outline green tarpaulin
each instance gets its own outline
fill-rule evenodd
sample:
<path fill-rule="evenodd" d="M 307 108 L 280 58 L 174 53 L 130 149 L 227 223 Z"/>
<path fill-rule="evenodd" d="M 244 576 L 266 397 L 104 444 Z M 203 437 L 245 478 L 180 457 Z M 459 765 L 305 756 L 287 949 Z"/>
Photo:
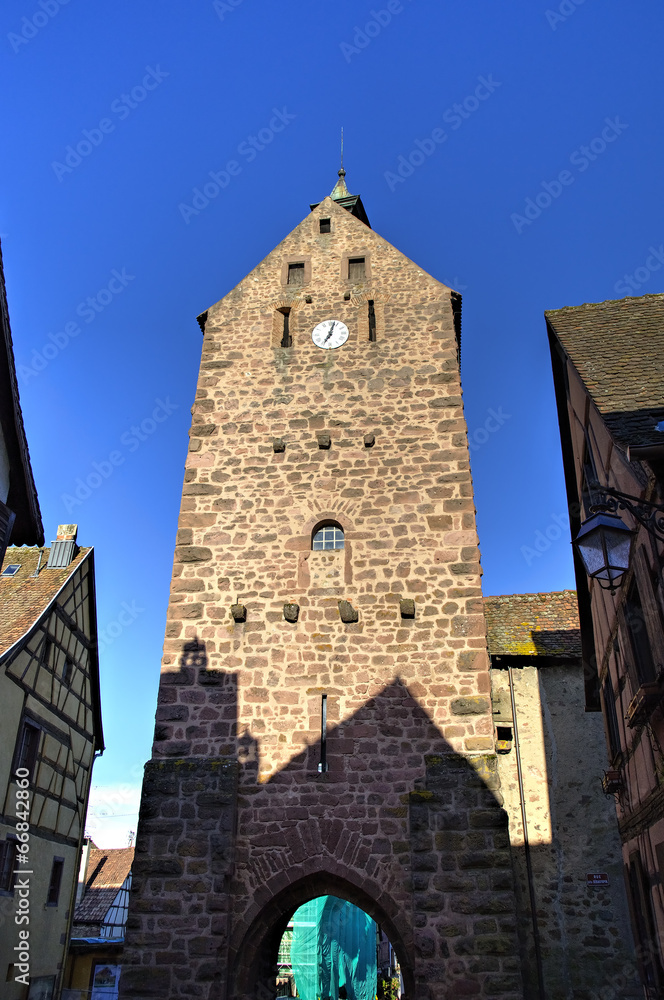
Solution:
<path fill-rule="evenodd" d="M 365 912 L 345 900 L 332 896 L 321 896 L 301 906 L 294 914 L 291 954 L 292 967 L 298 995 L 302 1000 L 339 999 L 339 990 L 343 986 L 348 1000 L 374 1000 L 377 986 L 376 939 L 376 924 Z"/>

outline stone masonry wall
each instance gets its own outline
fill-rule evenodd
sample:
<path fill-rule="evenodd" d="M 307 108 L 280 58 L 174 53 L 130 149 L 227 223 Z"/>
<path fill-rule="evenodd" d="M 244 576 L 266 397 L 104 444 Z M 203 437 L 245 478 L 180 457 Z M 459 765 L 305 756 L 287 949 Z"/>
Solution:
<path fill-rule="evenodd" d="M 228 295 L 208 311 L 179 523 L 152 763 L 224 759 L 239 763 L 234 859 L 223 894 L 229 922 L 204 962 L 196 951 L 200 910 L 221 904 L 214 893 L 205 901 L 183 883 L 181 912 L 198 915 L 190 928 L 175 927 L 159 912 L 161 887 L 144 879 L 134 897 L 121 997 L 145 997 L 145 969 L 157 964 L 155 951 L 139 944 L 150 920 L 160 940 L 162 970 L 171 946 L 187 957 L 191 974 L 186 984 L 172 968 L 164 997 L 265 997 L 280 927 L 294 907 L 324 888 L 357 902 L 387 927 L 405 970 L 408 1000 L 441 1000 L 459 995 L 521 998 L 511 884 L 494 771 L 490 684 L 472 489 L 450 291 L 328 198 Z M 345 345 L 329 352 L 313 346 L 311 329 L 332 317 L 346 323 L 351 333 Z M 332 519 L 346 532 L 344 552 L 311 552 L 312 531 Z M 498 901 L 502 925 L 488 914 L 493 829 L 502 836 Z M 159 848 L 162 856 L 182 857 L 179 837 L 192 839 L 194 819 Z M 319 773 L 322 694 L 327 694 L 327 772 Z M 413 794 L 440 806 L 445 822 L 433 810 L 413 823 Z M 137 848 L 152 851 L 157 829 L 141 820 Z M 366 280 L 348 281 L 348 258 L 366 257 Z M 287 285 L 288 262 L 305 262 L 303 287 Z M 292 347 L 278 347 L 284 309 L 288 309 Z M 377 340 L 369 343 L 369 299 L 375 304 Z M 356 609 L 357 621 L 342 621 L 340 600 Z M 285 605 L 297 605 L 297 620 L 286 620 Z M 319 233 L 322 217 L 331 218 L 331 234 Z M 188 877 L 191 861 L 183 857 L 182 878 Z M 212 988 L 209 962 L 217 961 Z"/>
<path fill-rule="evenodd" d="M 601 778 L 605 763 L 605 740 L 601 714 L 586 713 L 582 663 L 557 666 L 525 666 L 513 671 L 526 809 L 546 994 L 549 1000 L 615 1000 L 642 996 L 636 968 L 622 869 L 621 850 L 613 800 L 602 793 Z M 497 759 L 509 825 L 517 883 L 519 924 L 524 952 L 527 989 L 537 996 L 537 978 L 532 939 L 532 928 L 516 763 L 515 749 Z M 497 725 L 512 726 L 507 670 L 492 670 L 492 686 Z M 587 873 L 607 873 L 609 886 L 587 886 Z"/>

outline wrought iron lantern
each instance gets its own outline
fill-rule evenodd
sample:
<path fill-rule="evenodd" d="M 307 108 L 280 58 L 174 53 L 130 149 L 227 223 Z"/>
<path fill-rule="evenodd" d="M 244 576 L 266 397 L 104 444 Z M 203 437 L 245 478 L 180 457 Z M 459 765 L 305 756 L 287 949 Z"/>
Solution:
<path fill-rule="evenodd" d="M 600 586 L 615 593 L 616 586 L 622 582 L 622 577 L 629 568 L 631 547 L 634 531 L 626 526 L 618 515 L 605 512 L 596 512 L 583 523 L 578 533 L 575 544 L 583 561 L 588 576 L 593 579 L 597 579 Z"/>
<path fill-rule="evenodd" d="M 664 505 L 638 498 L 606 486 L 593 483 L 590 489 L 602 498 L 590 507 L 591 516 L 583 522 L 574 543 L 578 549 L 588 576 L 598 580 L 600 586 L 614 594 L 629 566 L 632 541 L 636 531 L 627 527 L 617 513 L 620 508 L 625 510 L 656 539 L 664 542 Z"/>

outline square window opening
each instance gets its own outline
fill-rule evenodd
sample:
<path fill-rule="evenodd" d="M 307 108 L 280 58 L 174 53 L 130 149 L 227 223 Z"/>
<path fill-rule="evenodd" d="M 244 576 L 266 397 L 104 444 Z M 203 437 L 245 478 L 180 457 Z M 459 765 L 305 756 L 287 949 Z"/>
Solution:
<path fill-rule="evenodd" d="M 348 264 L 348 278 L 352 281 L 359 281 L 364 280 L 366 271 L 364 257 L 358 257 L 356 258 L 350 258 Z"/>
<path fill-rule="evenodd" d="M 304 282 L 305 265 L 303 261 L 296 263 L 290 263 L 288 266 L 288 284 L 291 285 L 302 286 Z"/>
<path fill-rule="evenodd" d="M 331 233 L 331 218 L 319 219 L 319 229 L 321 234 L 326 233 Z"/>

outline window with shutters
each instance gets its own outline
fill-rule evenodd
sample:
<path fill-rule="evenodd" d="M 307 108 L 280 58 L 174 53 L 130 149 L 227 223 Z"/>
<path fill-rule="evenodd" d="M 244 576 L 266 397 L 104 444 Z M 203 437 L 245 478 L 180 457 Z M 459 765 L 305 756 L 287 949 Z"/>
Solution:
<path fill-rule="evenodd" d="M 288 263 L 288 285 L 301 286 L 304 284 L 305 270 L 305 266 L 304 262 Z"/>
<path fill-rule="evenodd" d="M 364 280 L 366 272 L 365 261 L 365 257 L 358 257 L 354 258 L 349 258 L 348 265 L 348 278 L 352 281 L 360 281 Z"/>

